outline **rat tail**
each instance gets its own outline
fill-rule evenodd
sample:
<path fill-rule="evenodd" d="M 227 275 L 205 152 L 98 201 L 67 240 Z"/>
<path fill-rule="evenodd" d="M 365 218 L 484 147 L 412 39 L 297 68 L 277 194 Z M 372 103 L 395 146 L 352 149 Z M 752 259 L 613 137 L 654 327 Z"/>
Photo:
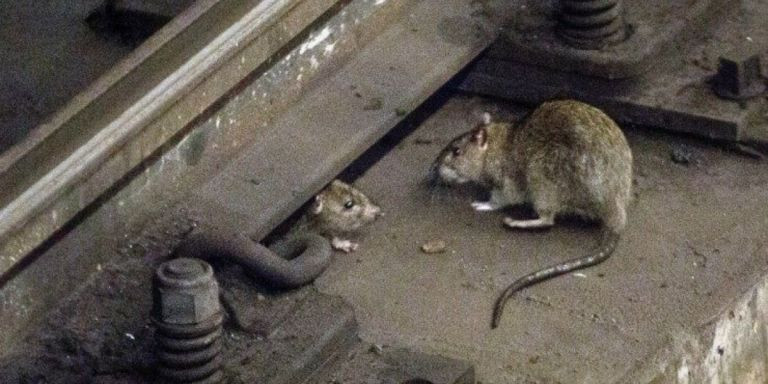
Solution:
<path fill-rule="evenodd" d="M 495 303 L 491 327 L 493 329 L 497 328 L 504 310 L 506 303 L 510 297 L 518 291 L 524 288 L 554 277 L 580 269 L 596 265 L 603 262 L 609 258 L 617 246 L 620 237 L 619 234 L 612 231 L 604 231 L 598 251 L 587 256 L 571 260 L 545 268 L 536 272 L 531 273 L 518 279 L 508 286 Z"/>

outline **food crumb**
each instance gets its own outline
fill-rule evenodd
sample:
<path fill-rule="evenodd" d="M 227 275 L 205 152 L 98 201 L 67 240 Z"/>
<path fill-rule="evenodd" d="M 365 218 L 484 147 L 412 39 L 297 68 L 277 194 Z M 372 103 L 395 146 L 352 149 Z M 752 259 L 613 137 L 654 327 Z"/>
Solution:
<path fill-rule="evenodd" d="M 432 254 L 441 253 L 445 252 L 447 247 L 445 241 L 438 239 L 428 241 L 421 246 L 421 251 L 427 254 Z"/>

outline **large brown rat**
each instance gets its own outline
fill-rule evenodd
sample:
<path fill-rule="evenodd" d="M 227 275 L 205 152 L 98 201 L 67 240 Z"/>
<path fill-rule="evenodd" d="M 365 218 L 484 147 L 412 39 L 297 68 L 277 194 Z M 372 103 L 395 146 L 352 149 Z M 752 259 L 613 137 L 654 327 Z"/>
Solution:
<path fill-rule="evenodd" d="M 351 236 L 383 214 L 380 207 L 375 204 L 362 192 L 354 187 L 339 180 L 334 180 L 316 195 L 308 210 L 301 218 L 298 224 L 294 227 L 296 231 L 309 231 L 317 233 L 330 239 L 333 248 L 345 252 L 352 252 L 358 248 L 358 244 L 347 238 Z"/>
<path fill-rule="evenodd" d="M 551 266 L 518 279 L 505 290 L 496 302 L 491 326 L 497 328 L 507 300 L 518 290 L 553 277 L 603 262 L 612 254 L 625 227 L 627 205 L 631 197 L 632 173 L 632 153 L 621 130 L 613 120 L 598 108 L 576 100 L 557 100 L 543 103 L 517 124 L 493 122 L 487 113 L 482 124 L 453 140 L 438 156 L 431 169 L 432 177 L 447 184 L 476 183 L 490 190 L 490 200 L 471 203 L 476 211 L 492 211 L 508 205 L 531 204 L 539 218 L 528 220 L 516 220 L 507 216 L 502 221 L 507 227 L 525 229 L 551 227 L 554 223 L 555 217 L 562 214 L 574 214 L 602 223 L 604 230 L 599 249 L 589 255 Z"/>

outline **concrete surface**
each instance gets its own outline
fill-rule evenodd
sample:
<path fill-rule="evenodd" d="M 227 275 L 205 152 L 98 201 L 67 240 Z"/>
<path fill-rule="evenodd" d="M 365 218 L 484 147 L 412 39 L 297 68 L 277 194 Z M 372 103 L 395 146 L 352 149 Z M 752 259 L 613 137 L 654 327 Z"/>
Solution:
<path fill-rule="evenodd" d="M 362 342 L 357 336 L 357 325 L 351 307 L 338 297 L 321 294 L 312 286 L 290 291 L 269 289 L 247 276 L 239 266 L 225 263 L 214 263 L 215 276 L 220 286 L 225 310 L 224 332 L 221 338 L 224 382 L 233 384 L 244 383 L 292 384 L 309 383 L 400 384 L 416 378 L 428 380 L 433 384 L 471 384 L 475 382 L 473 367 L 465 362 Z M 152 301 L 151 291 L 153 272 L 161 262 L 167 259 L 179 242 L 195 225 L 194 221 L 176 222 L 162 218 L 148 225 L 150 239 L 145 239 L 143 251 L 99 266 L 98 271 L 83 282 L 73 294 L 63 300 L 44 317 L 43 325 L 16 347 L 4 351 L 0 359 L 0 378 L 7 384 L 40 383 L 63 384 L 77 383 L 139 384 L 156 382 L 155 329 L 150 320 Z"/>
<path fill-rule="evenodd" d="M 542 267 L 589 251 L 597 241 L 598 227 L 568 220 L 546 232 L 511 232 L 501 226 L 502 213 L 474 213 L 469 206 L 472 196 L 459 192 L 429 191 L 422 182 L 433 157 L 453 137 L 473 125 L 482 110 L 489 109 L 503 116 L 519 116 L 520 110 L 504 104 L 456 95 L 445 104 L 357 180 L 356 185 L 380 203 L 386 214 L 362 240 L 357 254 L 340 255 L 316 284 L 323 293 L 340 295 L 354 306 L 363 339 L 373 343 L 401 346 L 475 362 L 482 383 L 614 383 L 626 378 L 667 345 L 670 336 L 688 330 L 694 331 L 718 318 L 721 312 L 763 278 L 768 269 L 768 171 L 765 164 L 739 156 L 695 140 L 632 128 L 625 129 L 635 157 L 635 200 L 630 208 L 628 229 L 613 257 L 604 264 L 526 289 L 510 301 L 499 329 L 489 330 L 492 305 L 503 288 L 515 278 Z M 448 242 L 448 252 L 429 256 L 418 251 L 421 244 L 435 238 Z M 691 164 L 677 164 L 670 159 L 673 150 L 691 154 Z"/>
<path fill-rule="evenodd" d="M 399 348 L 361 343 L 358 347 L 353 349 L 349 352 L 345 363 L 340 366 L 330 366 L 326 375 L 319 375 L 307 383 L 326 384 L 476 384 L 474 370 L 471 364 L 442 357 L 422 354 Z"/>
<path fill-rule="evenodd" d="M 669 338 L 669 343 L 656 354 L 639 365 L 633 373 L 626 377 L 622 384 L 645 383 L 692 384 L 703 383 L 768 383 L 768 326 L 766 322 L 768 318 L 768 278 L 764 280 L 733 303 L 728 310 L 722 311 L 716 319 L 712 319 L 697 329 L 683 329 Z"/>

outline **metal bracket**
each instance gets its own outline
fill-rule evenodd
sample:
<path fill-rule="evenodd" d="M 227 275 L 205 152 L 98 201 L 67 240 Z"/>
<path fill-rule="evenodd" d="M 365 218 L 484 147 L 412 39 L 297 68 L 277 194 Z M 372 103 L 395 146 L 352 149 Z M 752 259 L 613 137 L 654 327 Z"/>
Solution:
<path fill-rule="evenodd" d="M 746 44 L 742 35 L 760 28 L 762 15 L 751 15 L 730 28 L 727 21 L 712 27 L 708 20 L 726 10 L 722 1 L 697 1 L 689 8 L 660 1 L 657 8 L 673 12 L 662 16 L 648 11 L 652 6 L 627 3 L 628 18 L 635 27 L 634 35 L 625 42 L 602 50 L 579 50 L 557 40 L 551 21 L 541 15 L 547 9 L 542 5 L 538 6 L 537 18 L 517 20 L 516 25 L 527 22 L 537 23 L 538 27 L 522 30 L 513 26 L 471 67 L 456 81 L 459 89 L 534 104 L 553 98 L 577 98 L 599 106 L 620 122 L 653 127 L 732 142 L 768 143 L 768 122 L 764 116 L 768 106 L 764 98 L 758 96 L 748 100 L 725 100 L 712 91 L 711 80 L 715 74 L 717 57 L 739 64 L 744 56 L 732 57 L 731 50 L 723 52 L 725 46 L 737 47 Z M 705 38 L 692 39 L 690 34 L 710 25 L 709 33 L 719 37 L 715 42 Z M 682 47 L 674 52 L 662 48 L 676 44 Z M 762 49 L 752 44 L 749 48 L 756 53 Z M 728 33 L 731 29 L 740 31 L 739 35 Z M 671 19 L 677 20 L 671 25 L 664 24 Z"/>

